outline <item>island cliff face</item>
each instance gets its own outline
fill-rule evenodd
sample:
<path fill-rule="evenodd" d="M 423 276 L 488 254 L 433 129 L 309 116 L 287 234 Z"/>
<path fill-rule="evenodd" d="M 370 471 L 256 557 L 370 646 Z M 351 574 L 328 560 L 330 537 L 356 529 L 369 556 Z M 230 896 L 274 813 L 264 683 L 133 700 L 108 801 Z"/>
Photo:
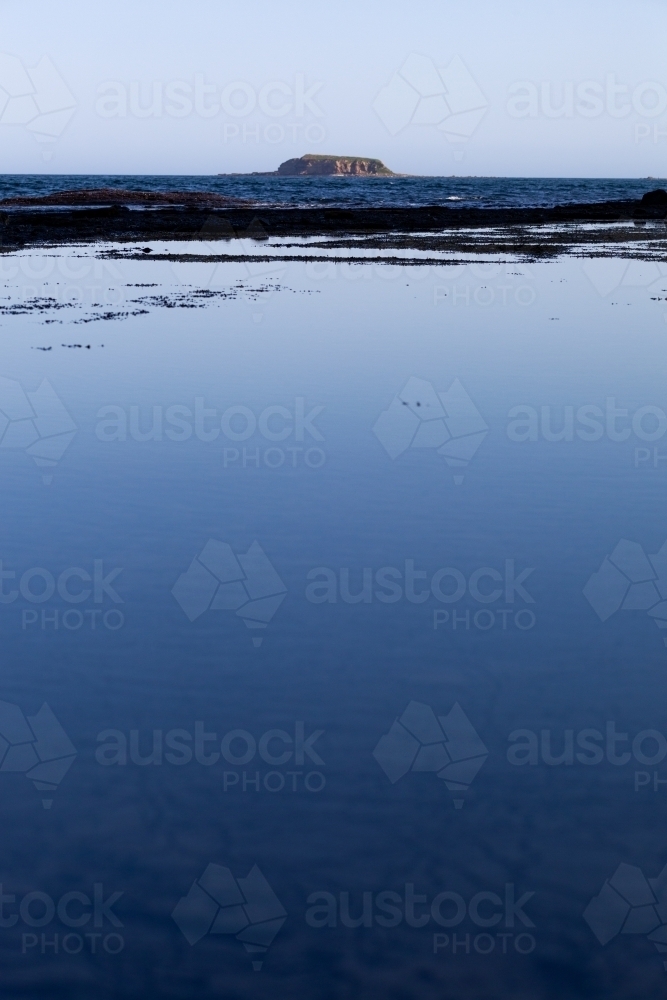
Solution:
<path fill-rule="evenodd" d="M 386 167 L 379 159 L 356 157 L 313 154 L 305 154 L 304 156 L 287 160 L 281 164 L 276 172 L 280 176 L 393 176 L 393 172 Z"/>

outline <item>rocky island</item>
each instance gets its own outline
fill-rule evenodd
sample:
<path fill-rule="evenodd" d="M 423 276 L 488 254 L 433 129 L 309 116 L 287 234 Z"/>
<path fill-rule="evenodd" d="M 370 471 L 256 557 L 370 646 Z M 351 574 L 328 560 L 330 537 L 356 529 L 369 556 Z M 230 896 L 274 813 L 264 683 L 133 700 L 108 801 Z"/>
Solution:
<path fill-rule="evenodd" d="M 393 172 L 383 164 L 381 160 L 373 158 L 314 154 L 306 154 L 299 158 L 293 158 L 283 162 L 275 173 L 279 176 L 359 176 L 363 177 L 384 176 L 396 176 Z"/>

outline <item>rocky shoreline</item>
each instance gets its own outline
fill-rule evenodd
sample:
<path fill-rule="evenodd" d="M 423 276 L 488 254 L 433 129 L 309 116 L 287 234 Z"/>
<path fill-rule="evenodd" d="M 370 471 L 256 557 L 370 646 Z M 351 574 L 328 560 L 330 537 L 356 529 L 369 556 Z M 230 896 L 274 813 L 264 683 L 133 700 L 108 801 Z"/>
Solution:
<path fill-rule="evenodd" d="M 610 245 L 651 244 L 653 256 L 667 254 L 667 191 L 650 192 L 639 201 L 618 201 L 590 204 L 569 204 L 550 208 L 478 209 L 436 206 L 396 208 L 293 208 L 254 205 L 212 194 L 193 192 L 126 192 L 114 188 L 92 191 L 60 192 L 39 198 L 13 198 L 0 203 L 0 252 L 29 248 L 105 242 L 130 243 L 153 241 L 221 241 L 220 254 L 226 259 L 224 242 L 238 236 L 260 242 L 271 237 L 283 238 L 323 237 L 331 247 L 452 250 L 458 252 L 493 252 L 501 248 L 529 259 L 552 256 L 583 244 L 608 256 Z"/>

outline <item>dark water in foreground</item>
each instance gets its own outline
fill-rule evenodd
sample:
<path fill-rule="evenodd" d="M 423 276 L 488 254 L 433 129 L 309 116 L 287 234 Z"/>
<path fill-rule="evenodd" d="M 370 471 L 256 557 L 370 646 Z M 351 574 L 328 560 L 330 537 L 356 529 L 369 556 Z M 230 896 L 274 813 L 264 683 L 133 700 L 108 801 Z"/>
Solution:
<path fill-rule="evenodd" d="M 645 192 L 666 185 L 667 181 L 655 178 L 641 179 L 589 179 L 458 177 L 332 178 L 284 178 L 244 175 L 195 176 L 10 175 L 0 175 L 0 198 L 45 195 L 55 191 L 94 187 L 115 187 L 146 190 L 211 191 L 224 195 L 274 204 L 336 206 L 413 206 L 450 204 L 454 207 L 527 207 L 640 198 Z"/>
<path fill-rule="evenodd" d="M 2 998 L 302 1000 L 487 998 L 624 1000 L 665 996 L 666 895 L 659 876 L 667 862 L 667 632 L 667 517 L 666 267 L 621 260 L 419 268 L 281 263 L 223 265 L 96 261 L 77 250 L 68 255 L 3 255 L 0 538 L 1 570 L 0 962 Z M 190 293 L 202 287 L 213 293 L 200 309 Z"/>

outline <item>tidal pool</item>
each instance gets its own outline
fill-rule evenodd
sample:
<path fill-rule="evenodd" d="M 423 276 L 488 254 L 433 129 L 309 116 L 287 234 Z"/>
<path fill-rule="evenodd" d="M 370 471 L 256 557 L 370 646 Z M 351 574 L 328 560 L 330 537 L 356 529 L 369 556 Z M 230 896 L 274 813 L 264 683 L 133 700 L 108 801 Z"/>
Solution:
<path fill-rule="evenodd" d="M 0 942 L 4 996 L 91 998 L 464 998 L 660 997 L 664 994 L 666 948 L 667 691 L 667 361 L 667 266 L 649 260 L 574 258 L 544 263 L 494 259 L 401 266 L 279 258 L 231 263 L 134 260 L 77 247 L 3 255 L 0 307 L 1 631 L 2 636 Z"/>

